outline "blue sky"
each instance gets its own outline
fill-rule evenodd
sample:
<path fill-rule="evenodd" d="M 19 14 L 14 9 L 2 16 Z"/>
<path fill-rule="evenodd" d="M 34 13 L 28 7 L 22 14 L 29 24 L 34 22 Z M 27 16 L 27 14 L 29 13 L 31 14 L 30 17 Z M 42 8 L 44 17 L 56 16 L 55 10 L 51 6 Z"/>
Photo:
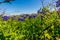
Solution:
<path fill-rule="evenodd" d="M 10 15 L 17 14 L 25 14 L 23 13 L 27 14 L 25 13 L 29 14 L 32 13 L 36 13 L 38 9 L 42 7 L 41 2 L 41 0 L 16 0 L 13 2 L 10 3 L 12 4 L 6 3 L 0 4 L 0 12 L 1 14 L 4 9 L 5 9 L 7 15 L 12 14 Z M 45 0 L 44 3 L 44 5 L 46 5 L 50 2 L 52 2 L 52 0 Z M 3 0 L 0 0 L 1 1 Z"/>

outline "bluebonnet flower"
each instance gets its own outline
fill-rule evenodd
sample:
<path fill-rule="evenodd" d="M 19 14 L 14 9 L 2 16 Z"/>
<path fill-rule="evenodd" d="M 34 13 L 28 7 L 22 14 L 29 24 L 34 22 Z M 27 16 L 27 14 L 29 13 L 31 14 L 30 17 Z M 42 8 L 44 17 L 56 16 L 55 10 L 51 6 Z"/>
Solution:
<path fill-rule="evenodd" d="M 18 21 L 24 21 L 24 18 L 18 18 Z"/>
<path fill-rule="evenodd" d="M 23 16 L 24 20 L 27 16 Z"/>
<path fill-rule="evenodd" d="M 29 18 L 33 18 L 33 16 L 29 16 Z"/>
<path fill-rule="evenodd" d="M 33 15 L 33 18 L 36 18 L 37 16 L 38 15 Z"/>
<path fill-rule="evenodd" d="M 3 20 L 8 20 L 9 18 L 9 16 L 3 16 Z"/>
<path fill-rule="evenodd" d="M 56 3 L 56 7 L 59 7 L 60 5 L 60 1 L 57 1 Z"/>

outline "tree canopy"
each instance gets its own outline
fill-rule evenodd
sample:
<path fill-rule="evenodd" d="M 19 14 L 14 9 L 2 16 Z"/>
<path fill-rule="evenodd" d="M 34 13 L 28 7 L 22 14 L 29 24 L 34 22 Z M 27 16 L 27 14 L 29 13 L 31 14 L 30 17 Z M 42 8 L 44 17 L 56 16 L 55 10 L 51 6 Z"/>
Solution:
<path fill-rule="evenodd" d="M 14 0 L 5 0 L 1 2 L 0 3 L 0 4 L 5 3 L 9 3 L 13 1 L 16 1 Z"/>

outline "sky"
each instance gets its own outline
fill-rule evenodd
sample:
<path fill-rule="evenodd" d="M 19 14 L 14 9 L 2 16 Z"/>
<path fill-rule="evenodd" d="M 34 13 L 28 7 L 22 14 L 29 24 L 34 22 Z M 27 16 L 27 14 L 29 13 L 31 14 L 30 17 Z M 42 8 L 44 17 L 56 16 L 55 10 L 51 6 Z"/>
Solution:
<path fill-rule="evenodd" d="M 16 15 L 23 14 L 27 14 L 36 13 L 38 9 L 39 10 L 41 8 L 42 8 L 41 0 L 16 0 L 12 2 L 10 3 L 12 4 L 6 3 L 0 4 L 0 13 L 1 13 L 5 10 L 6 15 Z M 44 5 L 46 5 L 50 2 L 52 2 L 52 0 L 44 0 Z M 0 0 L 0 2 L 2 1 L 4 0 Z"/>

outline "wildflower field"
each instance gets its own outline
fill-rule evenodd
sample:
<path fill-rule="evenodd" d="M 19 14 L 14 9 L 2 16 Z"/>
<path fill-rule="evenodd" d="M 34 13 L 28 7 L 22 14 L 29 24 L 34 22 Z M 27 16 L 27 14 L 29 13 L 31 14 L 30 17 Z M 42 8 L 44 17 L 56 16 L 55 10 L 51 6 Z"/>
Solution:
<path fill-rule="evenodd" d="M 11 17 L 7 16 L 0 17 L 0 40 L 56 40 L 56 37 L 60 37 L 60 18 L 58 13 L 54 11 L 50 13 L 46 12 L 45 14 L 41 14 L 29 15 L 19 16 L 15 16 Z"/>

